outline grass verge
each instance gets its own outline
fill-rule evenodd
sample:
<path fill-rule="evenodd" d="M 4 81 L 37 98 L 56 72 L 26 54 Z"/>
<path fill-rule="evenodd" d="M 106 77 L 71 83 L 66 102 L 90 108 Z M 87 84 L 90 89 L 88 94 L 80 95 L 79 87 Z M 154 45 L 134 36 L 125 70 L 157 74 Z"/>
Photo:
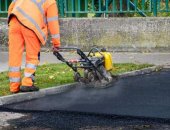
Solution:
<path fill-rule="evenodd" d="M 73 77 L 73 72 L 67 65 L 63 64 L 45 64 L 40 66 L 39 66 L 36 72 L 36 80 L 35 85 L 41 88 L 47 88 L 55 86 L 65 84 L 72 83 L 74 82 Z M 145 64 L 138 64 L 140 65 L 128 63 L 123 63 L 125 64 L 114 64 L 114 68 L 112 72 L 115 75 L 131 71 L 136 70 L 142 69 L 145 68 L 150 67 L 153 65 Z M 0 75 L 0 96 L 10 95 L 9 88 L 9 83 L 8 76 L 8 72 L 1 72 Z M 23 69 L 22 71 L 22 76 L 23 74 Z"/>

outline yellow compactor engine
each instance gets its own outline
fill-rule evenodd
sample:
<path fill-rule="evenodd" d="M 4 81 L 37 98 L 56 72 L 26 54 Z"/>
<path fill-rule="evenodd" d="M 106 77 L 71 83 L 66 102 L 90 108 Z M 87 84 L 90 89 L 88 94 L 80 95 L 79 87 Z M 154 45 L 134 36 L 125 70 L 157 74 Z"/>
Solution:
<path fill-rule="evenodd" d="M 103 57 L 104 59 L 104 66 L 106 70 L 107 71 L 111 71 L 113 68 L 113 63 L 112 56 L 110 52 L 99 52 L 101 53 L 97 52 L 95 54 L 96 57 Z"/>

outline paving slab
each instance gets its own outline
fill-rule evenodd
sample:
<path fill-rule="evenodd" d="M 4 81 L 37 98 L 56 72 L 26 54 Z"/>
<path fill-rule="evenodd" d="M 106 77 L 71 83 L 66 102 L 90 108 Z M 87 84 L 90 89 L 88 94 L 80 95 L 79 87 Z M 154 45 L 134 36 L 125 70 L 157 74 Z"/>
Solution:
<path fill-rule="evenodd" d="M 5 106 L 5 108 L 9 108 L 13 110 L 39 111 L 61 111 L 93 113 L 99 114 L 114 115 L 133 116 L 142 117 L 163 118 L 170 119 L 170 80 L 170 69 L 165 71 L 157 72 L 150 74 L 123 78 L 119 80 L 111 87 L 106 89 L 99 89 L 82 87 L 78 86 L 74 89 L 66 92 L 51 96 L 48 96 L 41 98 L 25 102 L 13 104 Z"/>

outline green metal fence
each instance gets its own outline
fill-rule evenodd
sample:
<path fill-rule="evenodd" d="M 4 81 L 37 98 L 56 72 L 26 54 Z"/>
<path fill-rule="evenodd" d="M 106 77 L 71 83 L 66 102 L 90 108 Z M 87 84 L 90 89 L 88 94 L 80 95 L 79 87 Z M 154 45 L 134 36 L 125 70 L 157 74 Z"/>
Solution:
<path fill-rule="evenodd" d="M 87 14 L 91 13 L 92 14 L 96 14 L 96 16 L 100 16 L 101 14 L 118 13 L 139 13 L 143 14 L 146 12 L 151 12 L 152 10 L 152 1 L 150 0 L 64 0 L 60 0 L 58 1 L 62 3 L 59 4 L 60 13 L 61 12 L 63 13 L 61 14 L 63 17 L 68 14 L 82 14 L 86 13 Z"/>
<path fill-rule="evenodd" d="M 158 13 L 166 13 L 170 12 L 170 4 L 169 0 L 58 0 L 59 4 L 59 9 L 62 17 L 75 16 L 77 15 L 75 14 L 96 14 L 93 16 L 101 16 L 101 14 L 120 14 L 124 13 L 125 14 L 129 14 L 134 13 L 139 14 L 142 16 L 157 16 Z"/>
<path fill-rule="evenodd" d="M 0 13 L 7 13 L 8 7 L 12 0 L 0 0 Z"/>
<path fill-rule="evenodd" d="M 158 13 L 166 13 L 170 12 L 170 4 L 169 0 L 57 0 L 57 3 L 59 8 L 60 16 L 63 17 L 82 17 L 93 16 L 98 17 L 102 15 L 102 14 L 106 15 L 111 14 L 139 14 L 142 16 L 157 16 Z M 7 10 L 9 5 L 12 0 L 0 0 L 0 14 L 7 13 Z"/>

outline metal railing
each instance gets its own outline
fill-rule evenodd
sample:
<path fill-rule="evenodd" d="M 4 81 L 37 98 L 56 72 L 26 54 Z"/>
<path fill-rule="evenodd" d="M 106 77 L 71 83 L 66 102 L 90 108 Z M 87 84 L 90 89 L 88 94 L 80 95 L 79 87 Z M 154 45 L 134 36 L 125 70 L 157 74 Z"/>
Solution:
<path fill-rule="evenodd" d="M 12 0 L 0 0 L 0 13 L 7 13 L 8 7 Z"/>
<path fill-rule="evenodd" d="M 98 17 L 102 15 L 103 14 L 107 15 L 110 14 L 128 14 L 137 13 L 141 15 L 142 16 L 147 16 L 149 13 L 150 15 L 149 16 L 157 16 L 158 13 L 169 12 L 170 12 L 170 4 L 169 0 L 57 0 L 58 5 L 61 18 L 62 17 L 87 17 L 90 15 L 89 14 L 95 17 Z M 0 0 L 0 14 L 5 13 L 7 13 L 8 7 L 10 3 L 13 0 Z"/>
<path fill-rule="evenodd" d="M 170 12 L 170 4 L 169 0 L 163 0 L 165 2 L 161 2 L 162 0 L 158 0 L 157 5 L 157 10 L 160 12 Z"/>
<path fill-rule="evenodd" d="M 73 17 L 76 14 L 85 14 L 92 13 L 97 15 L 95 16 L 100 16 L 100 14 L 119 13 L 139 13 L 143 12 L 143 13 L 147 12 L 151 12 L 152 10 L 152 1 L 150 0 L 63 0 L 59 0 L 59 8 L 62 16 L 71 16 L 68 14 L 72 14 Z"/>

